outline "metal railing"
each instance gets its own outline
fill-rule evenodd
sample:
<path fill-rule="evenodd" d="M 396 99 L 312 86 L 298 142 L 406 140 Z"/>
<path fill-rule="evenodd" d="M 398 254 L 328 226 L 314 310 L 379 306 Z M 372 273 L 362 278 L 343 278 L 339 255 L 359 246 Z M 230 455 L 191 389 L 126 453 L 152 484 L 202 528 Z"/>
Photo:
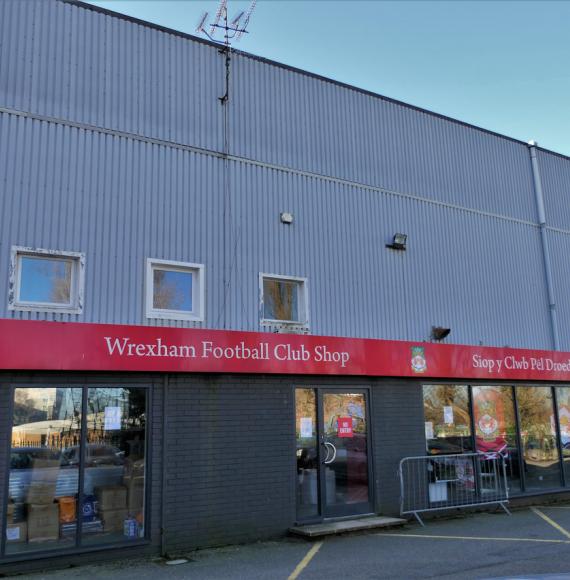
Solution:
<path fill-rule="evenodd" d="M 510 513 L 505 504 L 509 502 L 505 459 L 499 451 L 489 453 L 474 453 L 407 457 L 400 460 L 399 471 L 401 498 L 400 515 L 413 514 L 420 524 L 424 525 L 418 513 L 457 508 L 493 504 L 499 504 L 509 515 Z"/>

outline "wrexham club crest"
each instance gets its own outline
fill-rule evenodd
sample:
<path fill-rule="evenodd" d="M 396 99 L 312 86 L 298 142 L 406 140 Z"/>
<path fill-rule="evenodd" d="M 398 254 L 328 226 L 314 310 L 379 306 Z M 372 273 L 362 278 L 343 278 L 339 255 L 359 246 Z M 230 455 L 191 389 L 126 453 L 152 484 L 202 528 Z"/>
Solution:
<path fill-rule="evenodd" d="M 411 364 L 412 370 L 416 373 L 422 373 L 426 372 L 427 368 L 427 363 L 426 361 L 424 347 L 411 347 Z"/>

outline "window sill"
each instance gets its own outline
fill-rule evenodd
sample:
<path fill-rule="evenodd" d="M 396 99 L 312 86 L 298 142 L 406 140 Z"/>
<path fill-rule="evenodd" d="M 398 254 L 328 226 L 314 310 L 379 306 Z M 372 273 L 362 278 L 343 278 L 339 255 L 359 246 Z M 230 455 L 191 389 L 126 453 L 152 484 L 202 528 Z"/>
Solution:
<path fill-rule="evenodd" d="M 174 320 L 190 322 L 204 322 L 204 316 L 202 316 L 191 314 L 185 314 L 177 312 L 156 312 L 155 311 L 146 313 L 146 318 L 150 320 L 152 319 L 159 320 Z"/>
<path fill-rule="evenodd" d="M 71 314 L 78 315 L 82 314 L 82 307 L 63 306 L 59 307 L 58 306 L 27 304 L 16 303 L 8 306 L 8 311 L 33 312 L 67 314 Z"/>

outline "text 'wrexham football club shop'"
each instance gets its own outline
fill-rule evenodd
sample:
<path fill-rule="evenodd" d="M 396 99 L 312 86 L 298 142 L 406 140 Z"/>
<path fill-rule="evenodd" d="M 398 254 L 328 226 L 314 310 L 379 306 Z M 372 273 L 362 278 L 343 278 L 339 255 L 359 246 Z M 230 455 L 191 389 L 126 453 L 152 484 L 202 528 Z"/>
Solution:
<path fill-rule="evenodd" d="M 2 491 L 2 560 L 7 562 L 48 555 L 127 547 L 156 552 L 199 547 L 283 535 L 292 525 L 366 514 L 398 514 L 399 492 L 396 470 L 400 458 L 413 455 L 482 452 L 500 452 L 505 456 L 510 494 L 563 491 L 570 483 L 570 386 L 570 354 L 555 352 L 282 334 L 94 324 L 1 320 L 0 329 L 1 404 L 5 410 L 2 434 L 6 444 L 0 456 L 4 485 Z M 239 534 L 224 522 L 241 522 Z"/>

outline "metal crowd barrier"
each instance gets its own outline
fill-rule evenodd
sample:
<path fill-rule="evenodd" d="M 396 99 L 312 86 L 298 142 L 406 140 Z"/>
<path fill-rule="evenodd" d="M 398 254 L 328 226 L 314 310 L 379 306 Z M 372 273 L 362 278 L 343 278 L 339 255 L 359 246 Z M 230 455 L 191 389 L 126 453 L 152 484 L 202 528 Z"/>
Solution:
<path fill-rule="evenodd" d="M 424 525 L 418 513 L 491 504 L 498 504 L 510 515 L 505 503 L 509 502 L 505 460 L 501 453 L 467 453 L 463 454 L 406 457 L 400 461 L 399 472 L 401 495 L 401 514 L 413 514 L 420 524 Z"/>

